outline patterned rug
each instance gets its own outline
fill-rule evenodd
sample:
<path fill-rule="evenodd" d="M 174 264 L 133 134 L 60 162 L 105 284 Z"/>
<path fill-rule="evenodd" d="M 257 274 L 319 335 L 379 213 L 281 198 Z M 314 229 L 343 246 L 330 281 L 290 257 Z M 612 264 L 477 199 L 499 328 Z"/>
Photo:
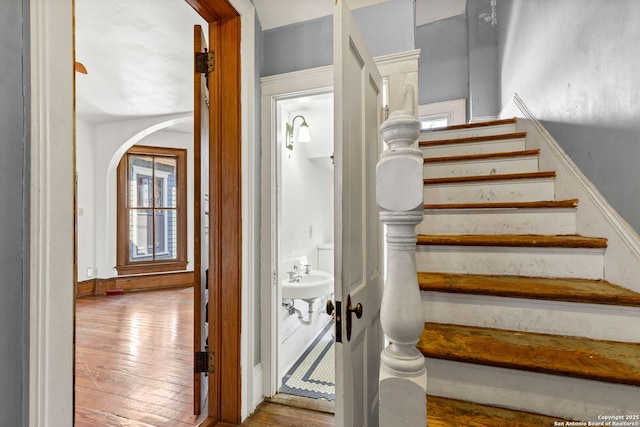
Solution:
<path fill-rule="evenodd" d="M 283 378 L 280 392 L 301 396 L 319 399 L 334 400 L 335 386 L 335 363 L 334 340 L 331 331 L 335 322 L 331 321 L 320 333 L 312 343 L 286 374 Z"/>

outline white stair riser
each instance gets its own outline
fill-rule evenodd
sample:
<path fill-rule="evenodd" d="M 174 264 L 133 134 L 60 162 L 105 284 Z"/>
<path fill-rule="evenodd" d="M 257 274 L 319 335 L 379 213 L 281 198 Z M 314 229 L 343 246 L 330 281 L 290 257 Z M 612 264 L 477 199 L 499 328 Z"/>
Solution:
<path fill-rule="evenodd" d="M 575 209 L 445 209 L 425 210 L 424 221 L 417 226 L 418 234 L 545 234 L 549 235 L 566 234 L 576 234 L 576 228 Z"/>
<path fill-rule="evenodd" d="M 417 271 L 427 272 L 432 271 L 456 273 L 510 275 L 542 277 L 555 277 L 578 278 L 599 280 L 603 279 L 603 249 L 495 247 L 417 245 L 416 252 Z"/>
<path fill-rule="evenodd" d="M 525 157 L 494 159 L 467 161 L 462 161 L 430 163 L 424 164 L 424 178 L 456 177 L 457 176 L 476 176 L 502 174 L 521 173 L 538 172 L 538 156 Z"/>
<path fill-rule="evenodd" d="M 423 292 L 422 296 L 424 313 L 426 322 L 446 323 L 480 327 L 569 336 L 575 336 L 601 340 L 609 340 L 625 342 L 640 342 L 640 312 L 637 308 L 610 305 L 577 303 L 501 297 L 430 292 Z"/>
<path fill-rule="evenodd" d="M 503 124 L 505 125 L 487 126 L 474 128 L 454 130 L 445 130 L 430 132 L 421 132 L 419 138 L 420 141 L 431 141 L 436 140 L 460 138 L 492 135 L 513 133 L 517 132 L 515 124 Z"/>
<path fill-rule="evenodd" d="M 623 414 L 634 415 L 638 414 L 638 402 L 640 402 L 640 387 L 602 382 L 478 365 L 427 358 L 426 363 L 428 378 L 428 393 L 434 395 L 539 413 L 559 417 L 559 421 L 570 419 L 588 422 L 599 422 L 598 415 L 619 415 Z"/>
<path fill-rule="evenodd" d="M 527 180 L 489 181 L 449 184 L 428 184 L 424 186 L 424 203 L 429 204 L 500 202 L 524 202 L 550 200 L 554 200 L 555 194 L 554 179 L 533 179 Z"/>
<path fill-rule="evenodd" d="M 480 154 L 517 151 L 521 151 L 525 149 L 525 139 L 509 139 L 502 140 L 482 142 L 462 143 L 439 145 L 427 147 L 421 147 L 425 158 Z"/>

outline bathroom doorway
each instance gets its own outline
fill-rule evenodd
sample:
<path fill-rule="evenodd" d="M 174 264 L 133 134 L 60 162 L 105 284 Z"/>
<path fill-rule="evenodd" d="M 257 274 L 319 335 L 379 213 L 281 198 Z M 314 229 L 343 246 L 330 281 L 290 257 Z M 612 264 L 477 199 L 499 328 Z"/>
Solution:
<path fill-rule="evenodd" d="M 271 145 L 273 164 L 272 213 L 272 277 L 275 284 L 271 306 L 273 354 L 272 391 L 266 396 L 282 393 L 333 402 L 335 377 L 333 317 L 326 313 L 326 302 L 333 299 L 334 178 L 333 173 L 333 91 L 323 90 L 281 96 L 274 100 L 272 122 L 274 137 Z"/>

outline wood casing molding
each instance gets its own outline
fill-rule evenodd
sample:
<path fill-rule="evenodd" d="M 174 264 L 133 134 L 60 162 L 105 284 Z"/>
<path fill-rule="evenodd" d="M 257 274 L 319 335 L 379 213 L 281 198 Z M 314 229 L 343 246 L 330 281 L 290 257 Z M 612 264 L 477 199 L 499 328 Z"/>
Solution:
<path fill-rule="evenodd" d="M 212 316 L 209 320 L 209 338 L 210 348 L 215 354 L 217 369 L 209 378 L 209 416 L 220 422 L 241 424 L 241 358 L 240 349 L 242 292 L 241 288 L 242 254 L 242 203 L 241 198 L 242 178 L 241 171 L 240 58 L 241 18 L 237 16 L 209 23 L 210 49 L 216 52 L 217 58 L 224 58 L 209 76 L 211 106 L 209 116 L 211 142 L 209 154 L 209 186 L 210 190 L 209 209 L 210 214 L 209 239 L 210 303 Z"/>
<path fill-rule="evenodd" d="M 141 146 L 133 145 L 122 157 L 117 168 L 117 263 L 116 268 L 119 274 L 134 274 L 167 272 L 186 269 L 188 263 L 187 256 L 187 150 L 183 149 L 159 147 Z M 169 208 L 174 210 L 177 218 L 177 253 L 176 258 L 162 261 L 155 260 L 144 262 L 135 262 L 130 260 L 130 207 L 128 202 L 129 174 L 129 154 L 174 158 L 176 162 L 177 193 L 176 205 Z"/>
<path fill-rule="evenodd" d="M 121 289 L 125 292 L 136 291 L 160 289 L 175 287 L 193 286 L 194 272 L 192 271 L 183 272 L 161 273 L 140 275 L 120 276 L 108 278 L 94 278 L 77 283 L 76 292 L 76 298 L 93 295 L 104 295 L 108 290 Z"/>

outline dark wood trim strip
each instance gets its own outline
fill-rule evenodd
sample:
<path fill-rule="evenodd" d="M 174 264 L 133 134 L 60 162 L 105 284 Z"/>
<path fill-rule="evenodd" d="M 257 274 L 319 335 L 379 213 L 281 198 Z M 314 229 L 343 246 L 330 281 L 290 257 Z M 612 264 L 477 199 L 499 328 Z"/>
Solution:
<path fill-rule="evenodd" d="M 219 422 L 239 424 L 241 420 L 241 359 L 240 351 L 242 291 L 241 286 L 242 257 L 241 190 L 242 186 L 241 156 L 240 55 L 241 21 L 239 16 L 209 24 L 209 37 L 211 49 L 216 51 L 216 57 L 225 59 L 219 61 L 214 72 L 210 74 L 210 150 L 209 154 L 210 176 L 210 225 L 209 229 L 210 311 L 209 340 L 210 348 L 215 354 L 216 371 L 209 377 L 209 415 Z"/>
<path fill-rule="evenodd" d="M 422 148 L 427 147 L 447 145 L 460 144 L 477 143 L 499 141 L 503 140 L 522 139 L 526 138 L 526 132 L 522 132 L 520 133 L 515 133 L 491 135 L 445 139 L 440 140 L 420 141 L 418 145 Z"/>
<path fill-rule="evenodd" d="M 238 15 L 233 6 L 226 0 L 184 0 L 209 23 L 225 19 L 232 18 Z"/>
<path fill-rule="evenodd" d="M 480 122 L 479 122 L 448 126 L 446 127 L 433 129 L 429 131 L 423 131 L 422 133 L 433 133 L 452 130 L 467 129 L 480 128 L 484 127 L 504 125 L 517 123 L 517 117 L 510 118 Z"/>
<path fill-rule="evenodd" d="M 123 276 L 108 278 L 99 278 L 77 283 L 79 284 L 78 291 L 80 290 L 80 285 L 83 284 L 83 291 L 87 290 L 90 282 L 92 285 L 92 294 L 84 293 L 77 296 L 96 295 L 104 295 L 108 290 L 121 289 L 126 292 L 130 291 L 134 291 L 158 289 L 174 287 L 193 286 L 193 271 L 187 271 L 185 272 L 159 273 L 151 274 Z"/>
<path fill-rule="evenodd" d="M 576 235 L 418 235 L 417 240 L 417 245 L 437 245 L 460 246 L 490 246 L 513 247 L 535 247 L 558 248 L 607 248 L 607 238 L 587 237 Z"/>
<path fill-rule="evenodd" d="M 605 281 L 582 279 L 548 278 L 501 275 L 458 274 L 452 273 L 428 272 L 418 272 L 418 280 L 421 290 L 426 291 L 449 293 L 530 299 L 625 306 L 640 307 L 640 294 Z"/>
<path fill-rule="evenodd" d="M 417 346 L 425 357 L 515 369 L 633 385 L 640 385 L 640 344 L 598 340 L 584 338 L 466 326 L 434 323 L 425 323 L 424 330 Z"/>
<path fill-rule="evenodd" d="M 541 179 L 548 179 L 556 177 L 556 171 L 544 171 L 540 172 L 522 173 L 472 176 L 449 177 L 439 178 L 428 178 L 424 179 L 424 185 L 445 184 L 453 184 L 471 182 L 505 181 Z"/>
<path fill-rule="evenodd" d="M 438 157 L 426 158 L 422 161 L 426 164 L 449 162 L 455 162 L 472 161 L 490 159 L 501 159 L 525 157 L 531 157 L 539 155 L 540 151 L 538 148 L 533 150 L 529 150 L 506 152 L 477 154 L 454 156 Z"/>
<path fill-rule="evenodd" d="M 76 298 L 93 295 L 96 293 L 96 279 L 94 278 L 76 283 Z"/>
<path fill-rule="evenodd" d="M 500 202 L 478 203 L 443 204 L 425 204 L 424 209 L 498 209 L 538 209 L 551 208 L 564 209 L 577 208 L 578 204 L 578 199 L 567 199 L 569 200 L 553 201 L 514 202 Z"/>
<path fill-rule="evenodd" d="M 96 281 L 96 289 L 95 294 L 98 295 L 103 295 L 105 294 L 107 290 L 111 290 L 116 289 L 115 278 L 97 278 Z"/>
<path fill-rule="evenodd" d="M 151 274 L 128 276 L 120 276 L 115 278 L 115 289 L 121 289 L 125 291 L 134 291 L 178 287 L 193 286 L 193 271 L 188 271 L 186 272 L 163 273 L 155 274 Z"/>

